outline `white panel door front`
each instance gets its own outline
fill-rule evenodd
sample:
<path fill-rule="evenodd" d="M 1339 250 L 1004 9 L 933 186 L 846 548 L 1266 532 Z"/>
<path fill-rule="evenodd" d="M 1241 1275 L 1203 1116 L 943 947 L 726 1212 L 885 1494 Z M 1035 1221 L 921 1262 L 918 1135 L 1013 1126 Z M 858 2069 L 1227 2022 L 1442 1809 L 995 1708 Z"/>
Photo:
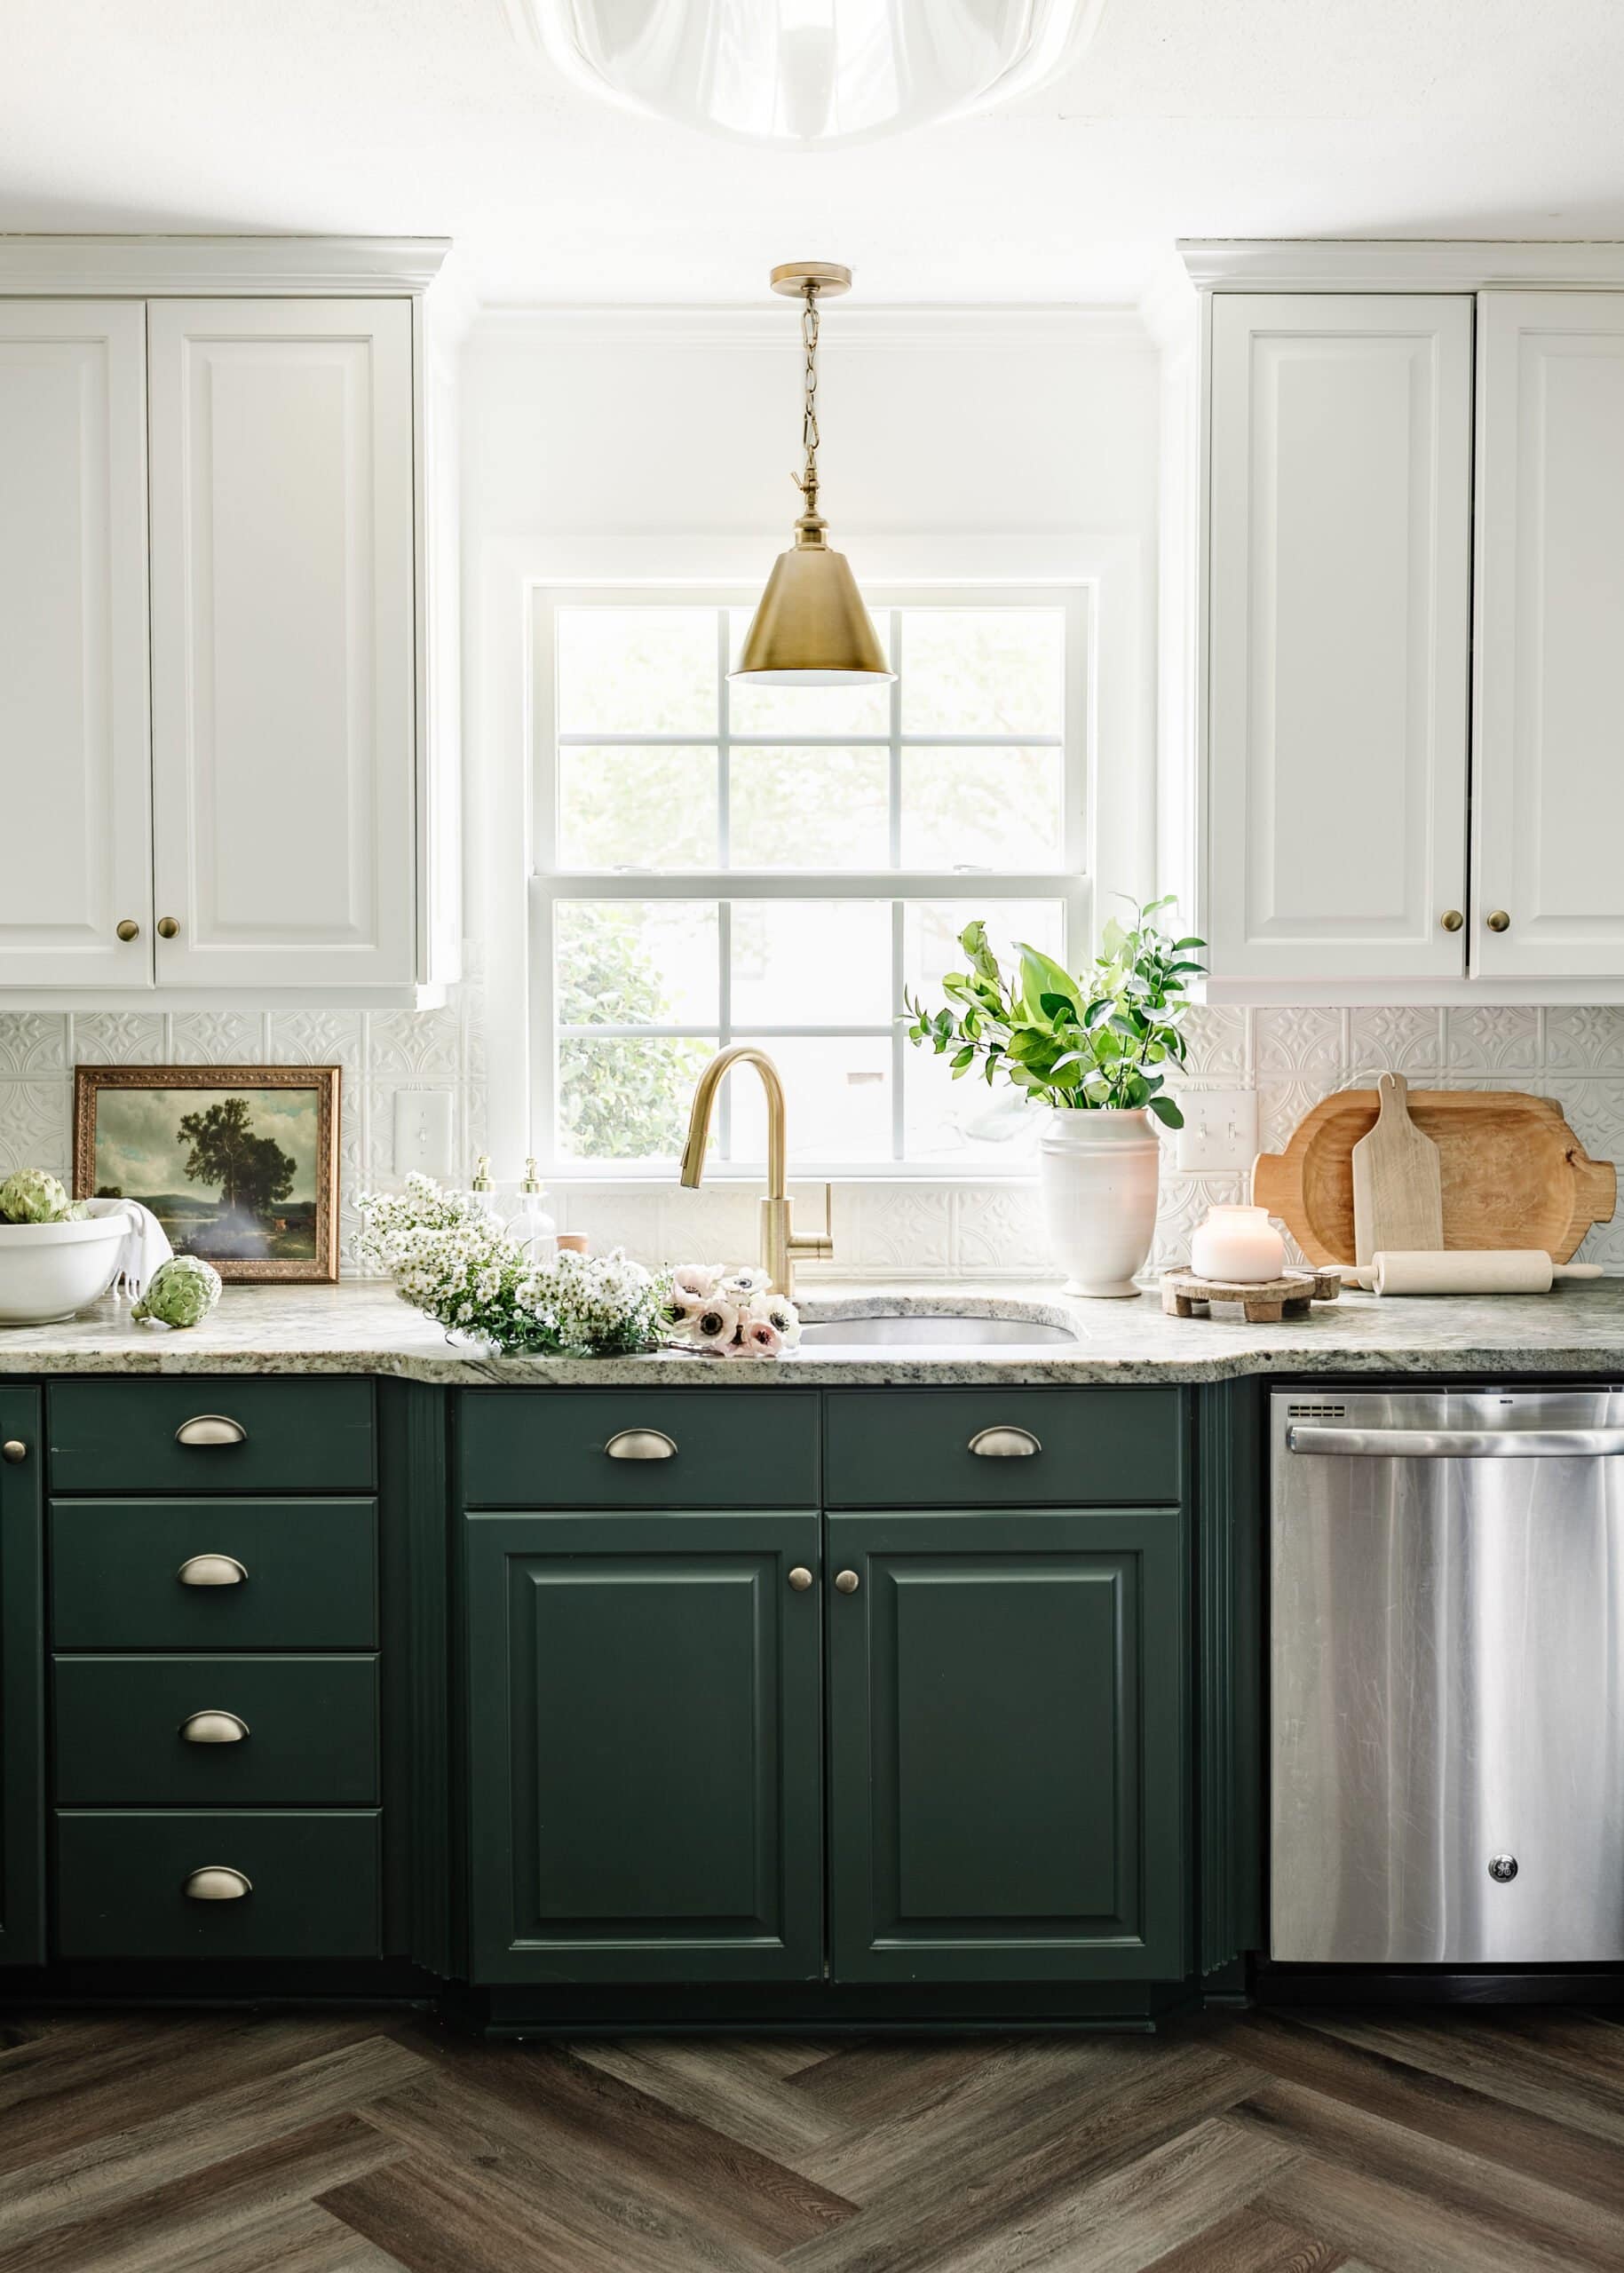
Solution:
<path fill-rule="evenodd" d="M 412 355 L 409 302 L 220 300 L 154 302 L 151 308 L 153 685 L 156 917 L 179 928 L 156 943 L 160 984 L 344 988 L 408 984 L 415 978 L 415 643 Z"/>
<path fill-rule="evenodd" d="M 9 987 L 150 988 L 153 976 L 147 557 L 145 310 L 139 302 L 0 301 L 0 1002 Z M 120 923 L 139 927 L 128 941 L 117 937 Z"/>
<path fill-rule="evenodd" d="M 1478 509 L 1473 975 L 1624 978 L 1624 294 L 1489 291 L 1479 297 Z"/>
<path fill-rule="evenodd" d="M 1212 307 L 1206 924 L 1210 967 L 1218 979 L 1446 979 L 1463 975 L 1465 931 L 1443 921 L 1465 908 L 1470 608 L 1472 302 L 1468 297 L 1218 294 Z"/>

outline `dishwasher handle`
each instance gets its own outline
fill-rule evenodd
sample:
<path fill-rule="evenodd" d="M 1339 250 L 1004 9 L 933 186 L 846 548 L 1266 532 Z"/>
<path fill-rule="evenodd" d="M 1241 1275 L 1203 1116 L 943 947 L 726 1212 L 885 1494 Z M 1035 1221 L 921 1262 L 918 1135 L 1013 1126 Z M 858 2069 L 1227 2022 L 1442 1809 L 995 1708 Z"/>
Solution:
<path fill-rule="evenodd" d="M 1296 1454 L 1441 1459 L 1585 1458 L 1624 1455 L 1624 1428 L 1533 1429 L 1517 1430 L 1357 1428 L 1294 1424 L 1286 1430 L 1287 1450 Z"/>

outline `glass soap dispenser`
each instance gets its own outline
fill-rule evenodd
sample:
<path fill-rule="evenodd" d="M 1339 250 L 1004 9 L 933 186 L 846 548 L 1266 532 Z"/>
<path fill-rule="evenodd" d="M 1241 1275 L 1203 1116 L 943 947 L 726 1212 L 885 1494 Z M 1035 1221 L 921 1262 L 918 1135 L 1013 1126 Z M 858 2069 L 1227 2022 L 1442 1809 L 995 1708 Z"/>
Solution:
<path fill-rule="evenodd" d="M 526 1159 L 524 1176 L 519 1184 L 519 1202 L 518 1211 L 508 1224 L 509 1233 L 525 1251 L 533 1264 L 553 1259 L 558 1250 L 556 1221 L 542 1206 L 545 1190 L 537 1176 L 535 1158 Z"/>

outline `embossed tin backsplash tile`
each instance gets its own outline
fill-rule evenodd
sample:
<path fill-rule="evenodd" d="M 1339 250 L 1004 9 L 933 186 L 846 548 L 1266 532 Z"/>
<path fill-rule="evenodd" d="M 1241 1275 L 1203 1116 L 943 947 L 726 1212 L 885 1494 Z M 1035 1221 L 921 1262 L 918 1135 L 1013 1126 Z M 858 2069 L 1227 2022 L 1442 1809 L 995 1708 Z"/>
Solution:
<path fill-rule="evenodd" d="M 420 1012 L 321 1010 L 178 1013 L 120 1008 L 90 1013 L 0 1012 L 0 1169 L 31 1164 L 69 1174 L 72 1066 L 76 1063 L 337 1063 L 344 1068 L 340 1253 L 346 1275 L 358 1269 L 356 1198 L 370 1181 L 389 1180 L 394 1093 L 403 1088 L 450 1093 L 458 1158 L 467 1167 L 486 1144 L 484 999 L 478 955 L 470 954 L 467 978 L 445 1008 Z M 1188 1087 L 1257 1088 L 1261 1143 L 1274 1149 L 1320 1096 L 1392 1066 L 1418 1086 L 1524 1088 L 1557 1097 L 1595 1158 L 1624 1160 L 1624 1009 L 1464 1006 L 1202 1008 L 1190 1013 Z M 1035 1183 L 875 1179 L 837 1185 L 833 1207 L 839 1277 L 1050 1276 Z M 582 1182 L 556 1184 L 551 1204 L 562 1227 L 586 1230 L 596 1244 L 621 1243 L 646 1259 L 744 1259 L 756 1251 L 757 1194 L 754 1186 L 714 1184 L 693 1194 L 652 1179 L 630 1188 Z M 1165 1150 L 1153 1268 L 1185 1259 L 1191 1230 L 1211 1204 L 1245 1197 L 1244 1175 L 1181 1175 Z M 1624 1221 L 1593 1232 L 1581 1255 L 1624 1272 Z M 806 1227 L 820 1219 L 821 1189 L 795 1186 L 797 1219 Z M 520 1163 L 497 1160 L 498 1176 L 511 1184 Z"/>

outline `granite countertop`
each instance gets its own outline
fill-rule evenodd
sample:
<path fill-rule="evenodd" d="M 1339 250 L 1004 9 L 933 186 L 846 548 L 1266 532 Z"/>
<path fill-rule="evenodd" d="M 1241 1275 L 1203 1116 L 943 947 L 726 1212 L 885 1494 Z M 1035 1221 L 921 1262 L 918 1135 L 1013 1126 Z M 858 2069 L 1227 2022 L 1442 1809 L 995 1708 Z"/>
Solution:
<path fill-rule="evenodd" d="M 1354 1292 L 1279 1326 L 1247 1326 L 1238 1316 L 1182 1321 L 1165 1317 L 1154 1294 L 1129 1302 L 1073 1301 L 1041 1286 L 804 1282 L 800 1296 L 804 1317 L 892 1315 L 909 1311 L 979 1311 L 1073 1326 L 1078 1346 L 966 1351 L 893 1349 L 853 1355 L 808 1351 L 780 1361 L 725 1361 L 673 1352 L 614 1359 L 498 1358 L 448 1341 L 440 1328 L 403 1305 L 387 1285 L 357 1281 L 329 1287 L 232 1287 L 203 1326 L 184 1332 L 131 1323 L 127 1305 L 107 1300 L 65 1324 L 0 1329 L 0 1377 L 67 1374 L 375 1374 L 442 1384 L 645 1385 L 742 1388 L 783 1386 L 1221 1380 L 1248 1374 L 1624 1373 L 1624 1278 L 1570 1286 L 1544 1296 L 1390 1299 Z"/>

